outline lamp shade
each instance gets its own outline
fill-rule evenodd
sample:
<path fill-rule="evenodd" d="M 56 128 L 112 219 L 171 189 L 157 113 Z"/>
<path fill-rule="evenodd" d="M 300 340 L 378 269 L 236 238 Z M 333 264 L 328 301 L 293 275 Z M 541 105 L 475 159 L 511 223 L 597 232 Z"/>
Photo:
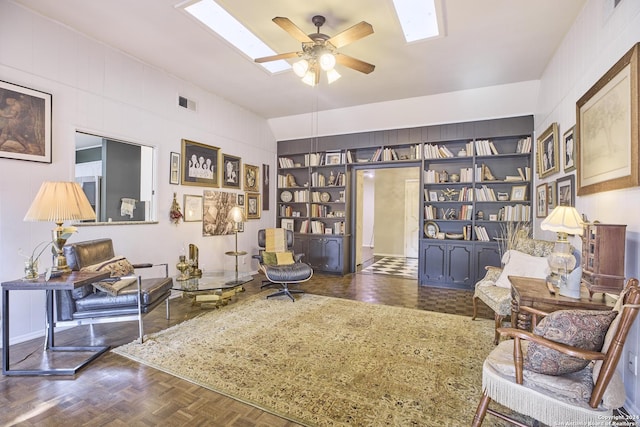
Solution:
<path fill-rule="evenodd" d="M 96 220 L 96 215 L 80 185 L 74 182 L 44 182 L 41 186 L 26 214 L 24 218 L 25 221 L 47 221 L 59 223 L 69 220 Z"/>
<path fill-rule="evenodd" d="M 246 218 L 244 214 L 244 210 L 238 206 L 234 206 L 229 212 L 227 218 L 229 220 L 238 223 L 242 222 L 246 222 Z"/>
<path fill-rule="evenodd" d="M 543 221 L 541 224 L 541 229 L 558 233 L 574 234 L 581 235 L 583 234 L 583 227 L 584 223 L 579 213 L 574 207 L 568 206 L 556 206 L 553 210 Z"/>

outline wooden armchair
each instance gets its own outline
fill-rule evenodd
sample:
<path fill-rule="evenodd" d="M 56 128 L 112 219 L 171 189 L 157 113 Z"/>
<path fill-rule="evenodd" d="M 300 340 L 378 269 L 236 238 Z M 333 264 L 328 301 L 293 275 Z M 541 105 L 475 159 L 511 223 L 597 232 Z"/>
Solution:
<path fill-rule="evenodd" d="M 533 418 L 548 425 L 609 425 L 613 420 L 613 410 L 622 406 L 625 400 L 624 385 L 616 367 L 621 357 L 626 337 L 640 309 L 640 290 L 637 279 L 629 279 L 613 311 L 618 313 L 610 324 L 604 338 L 604 343 L 600 351 L 590 351 L 553 341 L 527 331 L 509 328 L 499 328 L 499 334 L 514 339 L 502 341 L 490 354 L 483 364 L 483 394 L 472 423 L 473 427 L 481 426 L 487 412 L 520 426 L 525 425 L 488 407 L 492 400 L 516 412 Z M 526 353 L 532 343 L 590 362 L 584 369 L 569 374 L 547 375 L 528 370 L 525 366 Z M 541 316 L 547 314 L 537 310 L 535 316 Z"/>

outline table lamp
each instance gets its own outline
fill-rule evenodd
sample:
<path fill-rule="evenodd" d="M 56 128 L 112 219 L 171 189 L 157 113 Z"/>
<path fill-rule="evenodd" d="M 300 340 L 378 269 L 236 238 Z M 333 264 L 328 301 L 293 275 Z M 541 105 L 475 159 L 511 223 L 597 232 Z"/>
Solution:
<path fill-rule="evenodd" d="M 242 284 L 238 277 L 238 256 L 247 254 L 244 252 L 238 252 L 238 238 L 239 224 L 245 222 L 246 218 L 244 213 L 244 209 L 238 206 L 234 206 L 229 212 L 227 218 L 228 220 L 233 222 L 234 226 L 233 230 L 235 235 L 235 252 L 226 254 L 235 255 L 235 280 L 228 283 L 229 284 Z"/>
<path fill-rule="evenodd" d="M 579 298 L 580 294 L 580 282 L 579 278 L 572 277 L 571 283 L 568 282 L 569 274 L 576 266 L 576 258 L 572 253 L 571 246 L 567 239 L 568 234 L 573 234 L 582 235 L 584 224 L 580 215 L 574 207 L 568 206 L 557 206 L 545 219 L 541 224 L 541 230 L 553 231 L 557 233 L 557 239 L 553 251 L 548 258 L 551 273 L 547 280 L 559 288 L 559 294 L 575 298 Z"/>
<path fill-rule="evenodd" d="M 48 221 L 55 222 L 56 226 L 52 231 L 52 242 L 56 252 L 51 272 L 67 272 L 71 271 L 67 264 L 66 258 L 63 253 L 63 248 L 70 234 L 62 226 L 64 221 L 96 220 L 96 215 L 80 185 L 74 182 L 43 182 L 24 218 L 25 221 Z"/>

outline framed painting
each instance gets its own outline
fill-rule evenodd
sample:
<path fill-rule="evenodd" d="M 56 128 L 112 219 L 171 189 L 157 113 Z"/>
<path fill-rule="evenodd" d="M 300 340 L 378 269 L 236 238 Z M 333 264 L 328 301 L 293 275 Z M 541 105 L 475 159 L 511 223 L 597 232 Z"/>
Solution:
<path fill-rule="evenodd" d="M 551 175 L 559 171 L 558 136 L 558 125 L 554 121 L 541 135 L 537 141 L 537 153 L 538 175 L 541 178 Z"/>
<path fill-rule="evenodd" d="M 638 68 L 640 64 L 638 43 L 630 50 L 576 102 L 576 123 L 575 136 L 577 148 L 577 195 L 584 195 L 639 185 L 638 139 L 640 114 L 639 107 L 639 79 Z"/>
<path fill-rule="evenodd" d="M 268 164 L 263 164 L 262 167 L 262 208 L 264 211 L 268 211 L 270 207 L 270 187 L 269 183 L 270 179 L 269 175 L 270 169 Z"/>
<path fill-rule="evenodd" d="M 245 196 L 243 193 L 239 193 L 238 195 L 237 193 L 237 205 L 244 208 L 245 206 Z"/>
<path fill-rule="evenodd" d="M 260 192 L 259 185 L 259 166 L 250 165 L 245 163 L 244 166 L 244 190 L 251 192 Z"/>
<path fill-rule="evenodd" d="M 234 222 L 229 219 L 228 215 L 230 211 L 236 204 L 237 197 L 236 193 L 213 190 L 204 190 L 203 197 L 203 236 L 226 235 L 234 233 Z"/>
<path fill-rule="evenodd" d="M 575 126 L 573 126 L 563 134 L 563 170 L 565 173 L 576 169 L 575 154 L 575 147 L 574 134 Z"/>
<path fill-rule="evenodd" d="M 554 181 L 548 183 L 547 194 L 547 208 L 549 212 L 553 210 L 556 206 L 557 205 L 556 186 L 556 182 Z"/>
<path fill-rule="evenodd" d="M 536 187 L 536 218 L 544 218 L 548 215 L 547 196 L 547 184 L 543 183 Z"/>
<path fill-rule="evenodd" d="M 261 215 L 260 204 L 260 193 L 246 193 L 246 207 L 247 219 L 259 219 Z"/>
<path fill-rule="evenodd" d="M 241 159 L 242 158 L 222 153 L 223 175 L 222 186 L 228 188 L 241 189 Z"/>
<path fill-rule="evenodd" d="M 202 221 L 203 217 L 203 196 L 184 194 L 184 222 L 195 222 Z"/>
<path fill-rule="evenodd" d="M 218 175 L 219 165 L 219 156 L 220 148 L 184 139 L 182 139 L 182 185 L 219 187 Z"/>
<path fill-rule="evenodd" d="M 180 182 L 180 153 L 170 152 L 170 178 L 169 183 L 177 186 Z"/>
<path fill-rule="evenodd" d="M 52 163 L 52 94 L 43 92 L 6 82 L 0 80 L 0 157 L 12 159 L 48 163 Z"/>
<path fill-rule="evenodd" d="M 575 179 L 574 175 L 569 175 L 562 178 L 559 178 L 556 183 L 557 205 L 568 206 L 575 206 Z"/>
<path fill-rule="evenodd" d="M 511 196 L 510 200 L 515 201 L 526 201 L 526 199 L 527 185 L 513 185 L 511 191 Z"/>

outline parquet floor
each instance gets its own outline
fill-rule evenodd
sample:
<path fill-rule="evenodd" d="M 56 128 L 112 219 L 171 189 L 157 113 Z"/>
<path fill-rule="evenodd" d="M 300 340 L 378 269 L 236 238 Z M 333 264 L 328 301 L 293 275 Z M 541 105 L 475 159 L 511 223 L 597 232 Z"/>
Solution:
<path fill-rule="evenodd" d="M 250 427 L 295 426 L 296 424 L 188 382 L 108 352 L 83 369 L 74 377 L 0 377 L 0 426 L 214 426 Z M 302 287 L 309 293 L 384 304 L 470 316 L 472 312 L 472 292 L 422 287 L 418 287 L 415 279 L 373 274 L 355 274 L 342 277 L 330 275 L 317 274 Z M 119 323 L 77 327 L 56 334 L 56 344 L 109 345 L 113 347 L 133 341 L 137 335 L 137 322 Z M 151 333 L 183 321 L 200 313 L 200 309 L 192 307 L 186 299 L 176 298 L 171 301 L 171 320 L 164 319 L 164 309 L 160 307 L 145 317 L 145 333 Z M 32 353 L 25 363 L 39 363 L 41 358 L 42 338 L 11 346 L 11 362 L 19 360 Z M 257 276 L 245 286 L 247 292 L 237 295 L 237 301 L 260 291 L 261 276 Z M 480 315 L 490 319 L 494 317 L 487 307 L 482 307 Z"/>

